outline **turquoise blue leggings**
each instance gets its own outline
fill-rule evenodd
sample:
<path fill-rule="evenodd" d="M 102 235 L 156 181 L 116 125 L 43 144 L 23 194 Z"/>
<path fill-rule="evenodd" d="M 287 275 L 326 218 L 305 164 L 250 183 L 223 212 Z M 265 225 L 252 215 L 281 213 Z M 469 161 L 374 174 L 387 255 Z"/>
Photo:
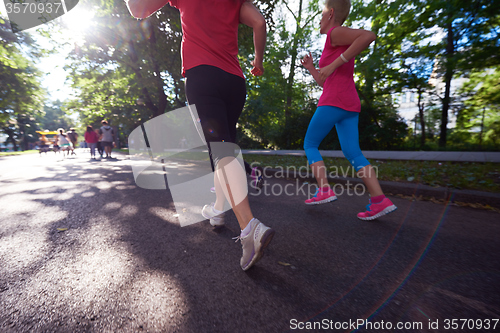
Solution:
<path fill-rule="evenodd" d="M 323 160 L 318 148 L 320 144 L 326 136 L 335 126 L 337 131 L 342 150 L 344 155 L 355 169 L 357 171 L 370 164 L 363 155 L 360 149 L 359 142 L 358 124 L 359 112 L 346 111 L 340 108 L 331 106 L 319 106 L 315 112 L 310 122 L 304 141 L 304 149 L 306 153 L 309 165 Z"/>

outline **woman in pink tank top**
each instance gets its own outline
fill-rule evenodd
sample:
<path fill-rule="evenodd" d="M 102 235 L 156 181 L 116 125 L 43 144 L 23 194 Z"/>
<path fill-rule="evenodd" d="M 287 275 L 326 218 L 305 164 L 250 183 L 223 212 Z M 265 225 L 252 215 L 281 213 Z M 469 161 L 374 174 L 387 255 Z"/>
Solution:
<path fill-rule="evenodd" d="M 348 28 L 342 26 L 350 11 L 350 0 L 327 0 L 320 23 L 320 32 L 327 35 L 325 46 L 319 62 L 319 70 L 315 68 L 311 54 L 305 56 L 302 60 L 303 66 L 310 72 L 317 83 L 323 87 L 323 92 L 319 100 L 317 109 L 309 125 L 304 142 L 304 147 L 309 163 L 318 183 L 319 188 L 315 196 L 305 201 L 308 205 L 325 203 L 337 200 L 336 194 L 329 186 L 327 178 L 325 165 L 318 149 L 320 143 L 335 126 L 344 155 L 349 161 L 365 184 L 371 196 L 367 211 L 358 213 L 358 218 L 365 220 L 372 220 L 396 210 L 396 206 L 384 195 L 377 179 L 376 172 L 362 153 L 359 146 L 358 120 L 361 107 L 353 78 L 354 68 L 354 58 L 371 44 L 376 38 L 375 34 L 369 31 Z"/>

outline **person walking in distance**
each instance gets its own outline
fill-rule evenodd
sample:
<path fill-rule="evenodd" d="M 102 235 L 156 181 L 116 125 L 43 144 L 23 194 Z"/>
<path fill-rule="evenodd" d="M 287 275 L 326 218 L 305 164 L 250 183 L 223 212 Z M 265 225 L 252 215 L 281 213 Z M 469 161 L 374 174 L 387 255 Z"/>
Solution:
<path fill-rule="evenodd" d="M 101 144 L 106 154 L 105 158 L 111 158 L 111 152 L 113 147 L 114 141 L 114 131 L 112 127 L 110 126 L 106 120 L 103 120 L 102 123 L 103 126 L 100 129 L 100 134 L 102 135 Z"/>
<path fill-rule="evenodd" d="M 274 236 L 274 230 L 265 225 L 253 216 L 249 203 L 245 170 L 234 156 L 234 144 L 236 140 L 236 125 L 243 109 L 246 97 L 246 85 L 244 76 L 238 60 L 238 26 L 240 22 L 253 28 L 255 52 L 251 74 L 258 76 L 264 74 L 263 57 L 266 40 L 266 23 L 262 15 L 251 2 L 243 0 L 227 0 L 214 3 L 209 1 L 187 0 L 129 0 L 127 4 L 132 15 L 139 18 L 147 17 L 168 3 L 180 11 L 183 34 L 182 45 L 182 73 L 186 78 L 186 94 L 189 104 L 196 106 L 205 138 L 209 148 L 209 153 L 214 166 L 214 181 L 216 196 L 216 202 L 203 208 L 202 214 L 214 226 L 224 225 L 223 214 L 225 199 L 230 203 L 241 229 L 241 235 L 236 239 L 241 240 L 243 252 L 240 262 L 241 269 L 248 270 L 261 258 L 264 250 Z"/>
<path fill-rule="evenodd" d="M 95 160 L 95 152 L 99 138 L 99 136 L 93 129 L 91 125 L 88 125 L 85 133 L 84 136 L 85 141 L 88 145 L 90 149 L 91 159 L 94 158 Z"/>
<path fill-rule="evenodd" d="M 320 33 L 327 35 L 326 43 L 319 62 L 320 69 L 316 69 L 310 53 L 302 59 L 302 65 L 310 72 L 317 83 L 323 87 L 323 92 L 319 100 L 317 109 L 310 122 L 304 141 L 304 147 L 308 161 L 316 178 L 319 188 L 315 196 L 304 202 L 309 205 L 326 203 L 337 199 L 335 193 L 329 186 L 326 175 L 325 165 L 318 149 L 320 143 L 335 126 L 337 131 L 342 150 L 345 156 L 358 173 L 367 187 L 371 197 L 366 211 L 357 214 L 358 218 L 364 220 L 372 220 L 396 210 L 396 207 L 383 193 L 374 170 L 367 159 L 363 155 L 359 146 L 358 120 L 361 109 L 360 102 L 353 79 L 354 69 L 354 58 L 364 50 L 376 39 L 376 35 L 369 31 L 344 27 L 342 25 L 349 14 L 351 5 L 350 0 L 327 0 L 322 15 L 320 23 Z"/>
<path fill-rule="evenodd" d="M 69 140 L 67 135 L 62 128 L 59 128 L 58 131 L 57 138 L 56 138 L 58 146 L 62 151 L 64 157 L 64 151 L 68 151 L 67 152 L 68 157 L 70 153 L 73 149 L 72 143 Z"/>
<path fill-rule="evenodd" d="M 68 138 L 72 144 L 73 147 L 72 154 L 76 155 L 76 153 L 74 151 L 74 150 L 78 145 L 77 146 L 78 140 L 78 135 L 75 130 L 74 128 L 70 128 L 70 130 L 66 133 Z"/>
<path fill-rule="evenodd" d="M 98 154 L 99 152 L 100 158 L 103 158 L 103 155 L 104 151 L 101 142 L 102 138 L 102 134 L 100 133 L 100 129 L 96 129 L 94 130 L 98 138 L 97 144 L 96 146 Z"/>

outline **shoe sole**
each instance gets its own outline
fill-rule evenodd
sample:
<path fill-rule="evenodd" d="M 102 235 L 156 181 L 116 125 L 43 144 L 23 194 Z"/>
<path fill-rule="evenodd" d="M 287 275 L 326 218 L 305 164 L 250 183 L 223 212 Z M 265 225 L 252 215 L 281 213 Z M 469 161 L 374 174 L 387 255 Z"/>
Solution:
<path fill-rule="evenodd" d="M 369 221 L 376 219 L 380 217 L 388 214 L 396 210 L 398 208 L 394 205 L 393 205 L 386 207 L 384 210 L 372 216 L 368 217 L 359 217 L 358 215 L 358 218 L 362 220 Z"/>
<path fill-rule="evenodd" d="M 262 236 L 260 241 L 261 245 L 258 251 L 248 265 L 244 268 L 242 267 L 243 271 L 247 271 L 250 268 L 262 258 L 265 250 L 273 238 L 275 232 L 273 229 L 269 228 L 264 232 L 264 235 Z"/>
<path fill-rule="evenodd" d="M 221 220 L 224 218 L 224 214 L 220 214 L 222 215 L 221 217 L 219 214 L 221 221 L 218 221 L 213 218 L 215 217 L 208 216 L 204 214 L 203 210 L 202 210 L 201 214 L 205 219 L 209 219 L 210 220 L 210 224 L 214 227 L 220 227 L 225 225 L 225 222 Z"/>
<path fill-rule="evenodd" d="M 225 225 L 225 222 L 223 221 L 216 221 L 212 218 L 211 220 L 210 218 L 210 223 L 214 228 L 221 227 Z"/>
<path fill-rule="evenodd" d="M 329 197 L 329 198 L 314 202 L 307 203 L 307 202 L 304 204 L 309 205 L 314 205 L 326 203 L 333 201 L 336 201 L 337 199 L 337 197 L 335 196 L 331 197 Z"/>

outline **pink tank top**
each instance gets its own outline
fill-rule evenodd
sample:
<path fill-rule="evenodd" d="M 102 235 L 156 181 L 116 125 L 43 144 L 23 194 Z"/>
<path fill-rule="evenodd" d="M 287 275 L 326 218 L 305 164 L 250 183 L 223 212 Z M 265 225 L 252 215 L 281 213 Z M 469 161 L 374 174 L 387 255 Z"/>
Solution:
<path fill-rule="evenodd" d="M 359 97 L 357 93 L 353 78 L 354 68 L 354 57 L 346 63 L 337 68 L 326 80 L 323 87 L 323 92 L 318 102 L 318 106 L 333 106 L 338 107 L 347 111 L 360 112 L 361 108 Z M 325 67 L 331 63 L 351 45 L 345 45 L 333 47 L 331 44 L 331 31 L 336 27 L 333 27 L 328 31 L 327 36 L 326 43 L 319 62 L 319 67 L 321 68 Z"/>

